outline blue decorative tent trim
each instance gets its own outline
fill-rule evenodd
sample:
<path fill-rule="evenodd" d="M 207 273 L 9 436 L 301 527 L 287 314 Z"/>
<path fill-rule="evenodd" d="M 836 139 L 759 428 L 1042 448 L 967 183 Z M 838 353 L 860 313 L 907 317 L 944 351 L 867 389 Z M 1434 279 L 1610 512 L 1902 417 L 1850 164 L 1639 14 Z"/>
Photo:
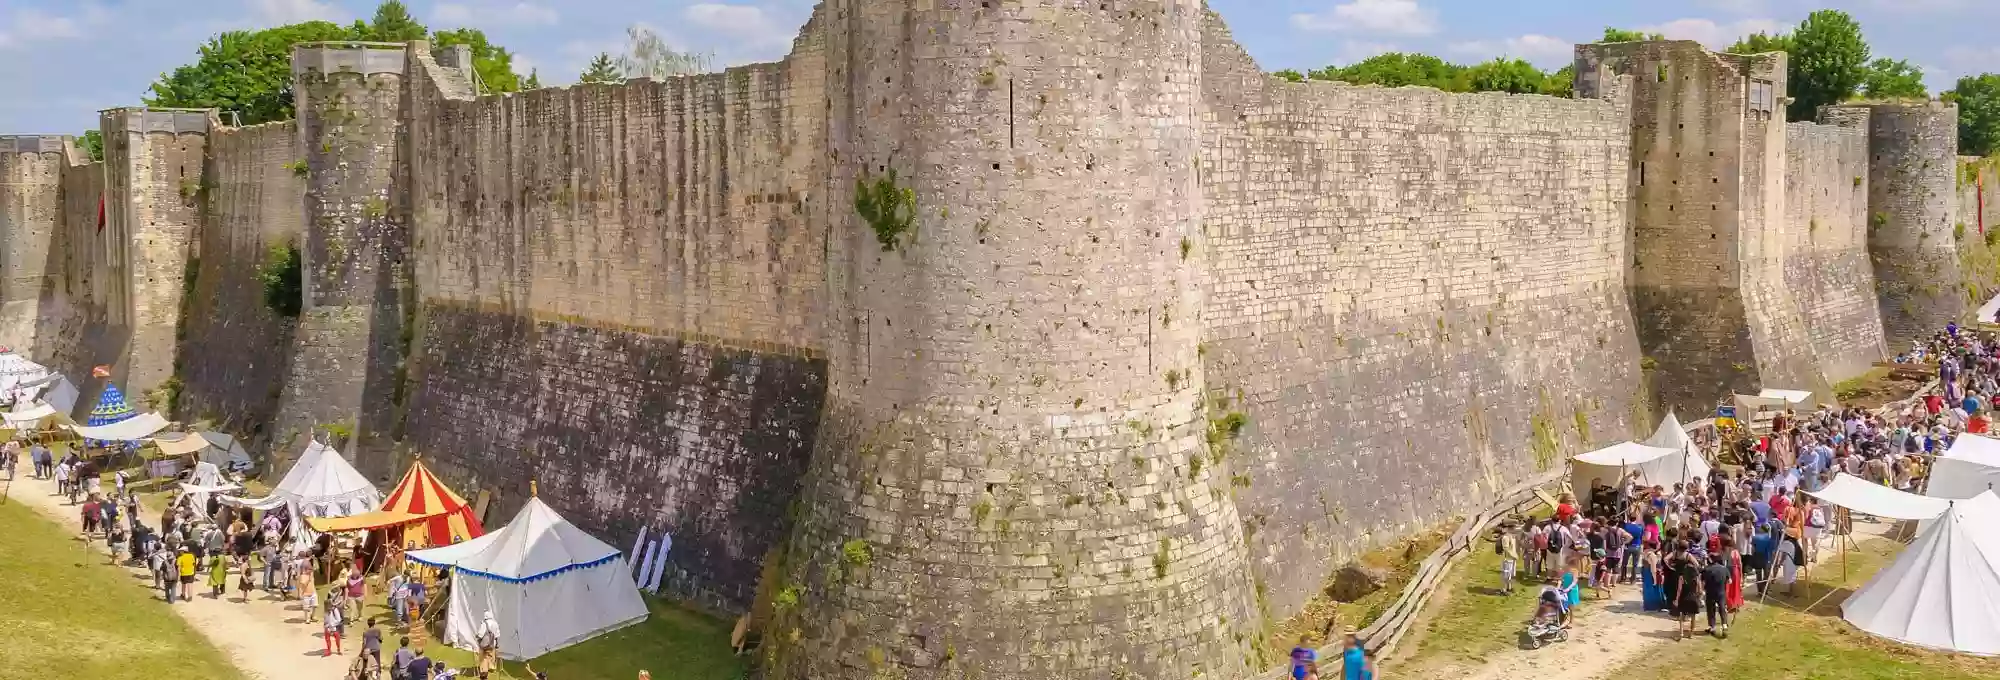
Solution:
<path fill-rule="evenodd" d="M 470 575 L 508 583 L 526 583 L 545 579 L 571 571 L 589 568 L 609 563 L 620 558 L 621 554 L 613 553 L 602 558 L 588 562 L 573 564 L 537 574 L 521 577 L 509 577 L 456 566 L 451 564 L 432 562 L 413 555 L 408 556 L 408 560 L 436 568 L 452 568 L 456 573 Z"/>

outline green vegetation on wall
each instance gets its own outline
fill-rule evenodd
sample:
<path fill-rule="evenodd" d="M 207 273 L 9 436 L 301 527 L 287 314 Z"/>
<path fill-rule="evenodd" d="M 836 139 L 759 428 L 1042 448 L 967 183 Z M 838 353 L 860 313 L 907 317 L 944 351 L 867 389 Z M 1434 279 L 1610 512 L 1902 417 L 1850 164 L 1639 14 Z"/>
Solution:
<path fill-rule="evenodd" d="M 892 168 L 871 180 L 865 174 L 856 180 L 854 203 L 856 212 L 870 227 L 884 252 L 894 251 L 903 246 L 902 237 L 914 230 L 916 211 L 914 190 L 897 184 L 897 171 Z"/>
<path fill-rule="evenodd" d="M 289 241 L 271 246 L 262 262 L 258 265 L 257 276 L 262 285 L 264 303 L 269 310 L 282 317 L 295 318 L 301 313 L 303 304 L 302 261 L 296 244 Z"/>

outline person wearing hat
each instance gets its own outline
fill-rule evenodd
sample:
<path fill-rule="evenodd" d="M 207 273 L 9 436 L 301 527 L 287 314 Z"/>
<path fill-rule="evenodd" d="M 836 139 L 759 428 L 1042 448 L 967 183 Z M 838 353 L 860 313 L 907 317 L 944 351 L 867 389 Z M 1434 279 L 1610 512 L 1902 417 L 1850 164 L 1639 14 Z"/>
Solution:
<path fill-rule="evenodd" d="M 1514 519 L 1510 518 L 1502 521 L 1494 537 L 1496 553 L 1500 556 L 1501 588 L 1503 595 L 1512 595 L 1517 565 L 1521 556 L 1520 540 L 1517 533 L 1518 524 Z"/>
<path fill-rule="evenodd" d="M 1365 680 L 1372 677 L 1372 671 L 1369 667 L 1368 656 L 1364 648 L 1364 644 L 1358 637 L 1358 631 L 1352 627 L 1345 629 L 1342 657 L 1342 668 L 1344 680 Z"/>

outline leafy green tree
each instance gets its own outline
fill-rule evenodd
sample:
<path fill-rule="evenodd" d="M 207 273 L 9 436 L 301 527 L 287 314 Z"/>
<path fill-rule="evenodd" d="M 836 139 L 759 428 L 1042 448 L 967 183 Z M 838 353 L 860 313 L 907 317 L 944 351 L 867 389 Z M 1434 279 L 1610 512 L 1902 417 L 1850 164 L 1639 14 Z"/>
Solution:
<path fill-rule="evenodd" d="M 349 29 L 329 22 L 315 21 L 255 31 L 232 31 L 219 34 L 200 47 L 198 60 L 162 76 L 149 87 L 151 95 L 142 99 L 146 105 L 160 107 L 214 108 L 238 112 L 244 125 L 290 119 L 294 115 L 290 55 L 295 43 L 354 39 Z"/>
<path fill-rule="evenodd" d="M 1921 69 L 1905 60 L 1877 58 L 1867 66 L 1860 92 L 1870 99 L 1928 98 L 1928 91 L 1923 82 L 1924 75 Z"/>
<path fill-rule="evenodd" d="M 504 48 L 492 45 L 481 30 L 468 28 L 434 32 L 432 42 L 439 48 L 463 44 L 469 47 L 473 59 L 474 69 L 482 82 L 482 93 L 501 93 L 521 91 L 523 81 L 512 69 L 512 53 Z"/>
<path fill-rule="evenodd" d="M 1478 92 L 1506 92 L 1520 94 L 1539 93 L 1544 88 L 1549 76 L 1524 60 L 1498 58 L 1471 67 L 1465 71 L 1471 90 Z"/>
<path fill-rule="evenodd" d="M 1607 43 L 1622 42 L 1656 41 L 1665 40 L 1665 36 L 1660 33 L 1648 33 L 1611 27 L 1606 27 L 1601 42 Z"/>
<path fill-rule="evenodd" d="M 101 131 L 94 129 L 86 131 L 77 137 L 77 146 L 88 155 L 91 160 L 98 161 L 103 161 L 103 143 Z"/>
<path fill-rule="evenodd" d="M 1281 78 L 1290 82 L 1302 82 L 1306 77 L 1295 69 L 1284 69 L 1273 73 L 1271 75 Z M 586 72 L 586 76 L 590 75 Z"/>
<path fill-rule="evenodd" d="M 366 23 L 357 21 L 352 28 L 355 39 L 369 41 L 392 42 L 407 42 L 423 39 L 429 33 L 426 27 L 412 18 L 406 6 L 398 0 L 386 0 L 377 9 L 371 20 Z"/>
<path fill-rule="evenodd" d="M 1449 63 L 1430 55 L 1411 53 L 1390 52 L 1373 56 L 1346 67 L 1331 66 L 1311 71 L 1306 76 L 1314 80 L 1339 81 L 1360 85 L 1378 85 L 1387 87 L 1410 86 L 1427 86 L 1449 91 L 1468 91 L 1470 82 L 1464 77 L 1464 67 Z"/>
<path fill-rule="evenodd" d="M 524 90 L 529 90 L 542 89 L 544 86 L 539 79 L 538 69 L 532 69 L 527 78 L 523 80 L 522 86 Z"/>
<path fill-rule="evenodd" d="M 1959 79 L 1954 90 L 1943 97 L 1957 104 L 1959 112 L 1959 153 L 1965 155 L 1984 156 L 2000 153 L 2000 75 L 1988 73 L 1975 76 L 1966 76 Z"/>
<path fill-rule="evenodd" d="M 579 83 L 602 83 L 613 84 L 622 82 L 623 78 L 612 57 L 607 53 L 599 53 L 588 65 L 579 77 Z"/>
<path fill-rule="evenodd" d="M 1743 37 L 1725 51 L 1729 53 L 1742 55 L 1759 54 L 1771 52 L 1790 52 L 1793 48 L 1790 36 L 1781 32 L 1772 34 L 1759 32 Z"/>
<path fill-rule="evenodd" d="M 1575 78 L 1573 65 L 1567 65 L 1547 76 L 1540 90 L 1542 94 L 1566 98 L 1574 96 L 1573 86 Z"/>
<path fill-rule="evenodd" d="M 1836 10 L 1818 10 L 1809 15 L 1791 36 L 1789 91 L 1792 98 L 1787 115 L 1792 120 L 1812 120 L 1821 106 L 1840 102 L 1854 97 L 1865 80 L 1871 51 L 1862 34 L 1861 27 L 1846 13 Z"/>

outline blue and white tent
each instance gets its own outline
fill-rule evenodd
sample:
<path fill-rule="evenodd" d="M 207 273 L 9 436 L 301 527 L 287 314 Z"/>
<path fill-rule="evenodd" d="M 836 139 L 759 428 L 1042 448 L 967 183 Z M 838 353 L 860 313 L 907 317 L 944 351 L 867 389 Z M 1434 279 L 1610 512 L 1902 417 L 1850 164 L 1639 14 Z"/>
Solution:
<path fill-rule="evenodd" d="M 454 571 L 444 642 L 463 649 L 473 650 L 489 615 L 499 640 L 499 656 L 511 660 L 527 660 L 645 620 L 649 613 L 620 550 L 572 525 L 536 497 L 532 497 L 508 525 L 478 538 L 457 544 L 409 552 L 406 557 L 413 562 Z"/>

